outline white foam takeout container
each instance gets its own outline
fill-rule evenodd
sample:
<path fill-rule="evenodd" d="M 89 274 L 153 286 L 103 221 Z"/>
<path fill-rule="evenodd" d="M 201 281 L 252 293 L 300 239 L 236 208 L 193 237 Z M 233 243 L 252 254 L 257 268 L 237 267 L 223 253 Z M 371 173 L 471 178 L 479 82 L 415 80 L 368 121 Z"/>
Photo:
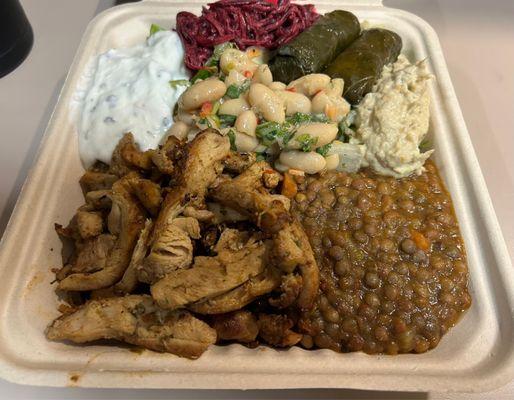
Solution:
<path fill-rule="evenodd" d="M 115 7 L 101 14 L 91 22 L 80 45 L 46 132 L 36 161 L 25 184 L 1 244 L 0 259 L 0 376 L 10 381 L 33 385 L 134 388 L 217 388 L 221 389 L 284 388 L 346 388 L 427 391 L 484 391 L 507 383 L 514 376 L 514 342 L 513 338 L 514 276 L 510 260 L 449 76 L 438 39 L 432 28 L 420 18 L 406 12 L 383 7 L 379 1 L 349 1 L 323 0 L 316 2 L 321 14 L 340 7 L 352 11 L 361 19 L 393 30 L 402 36 L 405 53 L 412 59 L 428 58 L 429 67 L 437 79 L 432 84 L 431 140 L 434 144 L 436 162 L 451 193 L 468 253 L 473 305 L 457 326 L 446 335 L 436 349 L 422 355 L 372 356 L 360 353 L 340 354 L 327 350 L 307 351 L 297 347 L 283 352 L 262 346 L 252 350 L 239 345 L 221 347 L 213 346 L 199 359 L 194 361 L 148 351 L 137 354 L 124 347 L 102 345 L 80 346 L 46 341 L 44 329 L 58 314 L 58 301 L 51 285 L 54 275 L 49 269 L 60 265 L 60 242 L 53 228 L 54 221 L 65 224 L 83 201 L 78 183 L 83 170 L 79 160 L 77 136 L 69 117 L 69 104 L 80 76 L 91 57 L 110 48 L 127 46 L 142 42 L 147 35 L 151 23 L 172 27 L 177 11 L 184 10 L 200 13 L 201 1 L 185 2 L 146 2 Z"/>

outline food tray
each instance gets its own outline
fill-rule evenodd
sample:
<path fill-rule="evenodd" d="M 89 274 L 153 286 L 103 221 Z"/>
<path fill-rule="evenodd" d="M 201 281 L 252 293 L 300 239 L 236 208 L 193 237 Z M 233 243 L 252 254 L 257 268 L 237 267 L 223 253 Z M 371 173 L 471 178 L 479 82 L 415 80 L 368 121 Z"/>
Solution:
<path fill-rule="evenodd" d="M 169 27 L 179 9 L 200 12 L 201 3 L 197 0 L 185 2 L 147 2 L 125 5 L 108 10 L 94 19 L 85 33 L 49 124 L 36 161 L 25 184 L 1 244 L 0 257 L 0 376 L 10 381 L 32 385 L 134 388 L 217 388 L 221 389 L 286 388 L 347 388 L 424 391 L 484 391 L 507 383 L 514 375 L 513 313 L 514 307 L 514 273 L 471 142 L 462 117 L 436 34 L 425 21 L 407 12 L 383 7 L 379 1 L 317 1 L 318 10 L 323 13 L 336 8 L 345 8 L 355 13 L 361 20 L 392 29 L 403 37 L 405 54 L 415 59 L 428 58 L 429 67 L 437 78 L 431 85 L 432 96 L 431 139 L 434 144 L 436 161 L 451 193 L 468 253 L 473 304 L 457 326 L 446 335 L 436 349 L 422 355 L 372 356 L 360 353 L 340 354 L 327 350 L 306 351 L 296 347 L 284 352 L 262 347 L 252 350 L 239 345 L 221 347 L 213 346 L 197 361 L 146 351 L 137 354 L 126 348 L 106 345 L 80 346 L 47 341 L 43 332 L 48 323 L 57 316 L 58 300 L 50 284 L 54 277 L 49 268 L 60 265 L 60 242 L 53 228 L 54 222 L 66 223 L 82 201 L 78 180 L 83 171 L 79 159 L 77 135 L 69 118 L 69 105 L 81 74 L 90 58 L 113 47 L 129 46 L 145 39 L 151 22 Z"/>

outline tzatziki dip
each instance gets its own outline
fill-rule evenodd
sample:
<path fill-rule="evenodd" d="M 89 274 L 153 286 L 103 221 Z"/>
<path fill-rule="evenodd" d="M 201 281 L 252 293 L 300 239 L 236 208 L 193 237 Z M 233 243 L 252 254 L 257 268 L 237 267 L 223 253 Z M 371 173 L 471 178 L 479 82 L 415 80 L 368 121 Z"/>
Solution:
<path fill-rule="evenodd" d="M 189 79 L 188 73 L 183 61 L 184 49 L 177 32 L 164 30 L 155 33 L 148 38 L 145 43 L 128 48 L 112 49 L 96 57 L 92 68 L 88 74 L 86 87 L 79 95 L 77 128 L 79 136 L 79 151 L 83 163 L 88 167 L 98 160 L 109 164 L 113 151 L 124 134 L 130 131 L 142 151 L 157 147 L 173 123 L 172 110 L 179 97 L 187 87 L 182 85 L 169 85 L 171 80 Z"/>

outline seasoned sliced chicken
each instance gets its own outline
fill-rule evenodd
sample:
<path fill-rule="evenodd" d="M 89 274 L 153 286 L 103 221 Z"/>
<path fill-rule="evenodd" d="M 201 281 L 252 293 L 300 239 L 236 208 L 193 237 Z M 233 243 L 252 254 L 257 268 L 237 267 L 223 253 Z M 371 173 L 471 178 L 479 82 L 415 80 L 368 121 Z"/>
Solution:
<path fill-rule="evenodd" d="M 302 335 L 294 332 L 290 329 L 294 326 L 294 322 L 284 315 L 264 314 L 259 314 L 258 322 L 259 328 L 259 336 L 267 343 L 273 346 L 280 347 L 288 347 L 293 346 L 299 342 L 302 338 Z"/>
<path fill-rule="evenodd" d="M 162 308 L 171 309 L 177 309 L 197 301 L 214 297 L 231 290 L 263 272 L 268 262 L 268 257 L 270 242 L 263 242 L 251 237 L 245 241 L 244 235 L 235 230 L 227 229 L 222 235 L 215 249 L 219 253 L 214 257 L 207 257 L 201 256 L 195 257 L 192 268 L 185 270 L 177 270 L 168 274 L 151 287 L 152 296 Z"/>
<path fill-rule="evenodd" d="M 79 180 L 79 182 L 83 193 L 85 196 L 88 192 L 100 190 L 107 190 L 111 189 L 112 185 L 119 179 L 117 175 L 112 174 L 108 173 L 98 172 L 87 170 Z"/>
<path fill-rule="evenodd" d="M 130 188 L 131 193 L 133 193 L 149 213 L 153 216 L 157 216 L 163 199 L 162 200 L 161 189 L 159 185 L 147 179 L 139 178 L 140 177 L 135 177 L 127 180 L 127 184 Z"/>
<path fill-rule="evenodd" d="M 109 172 L 119 177 L 121 177 L 132 171 L 143 170 L 148 170 L 152 167 L 151 157 L 152 151 L 143 153 L 139 150 L 134 141 L 133 135 L 130 133 L 126 133 L 120 140 L 112 154 L 111 161 L 109 168 Z"/>
<path fill-rule="evenodd" d="M 164 143 L 159 149 L 154 151 L 152 155 L 152 161 L 160 172 L 168 175 L 172 175 L 175 169 L 175 163 L 183 146 L 183 144 L 179 139 L 174 136 L 168 136 Z"/>
<path fill-rule="evenodd" d="M 184 210 L 183 215 L 186 217 L 191 217 L 201 222 L 212 222 L 215 217 L 214 213 L 211 211 L 207 209 L 199 209 L 191 206 L 187 206 Z"/>
<path fill-rule="evenodd" d="M 295 237 L 297 242 L 304 253 L 305 258 L 305 262 L 299 264 L 299 270 L 302 277 L 302 287 L 296 303 L 300 310 L 309 310 L 313 307 L 319 288 L 319 269 L 307 236 L 300 223 L 295 219 L 285 228 L 291 231 L 291 234 Z"/>
<path fill-rule="evenodd" d="M 79 344 L 101 339 L 114 339 L 137 345 L 160 352 L 169 352 L 186 358 L 198 358 L 208 347 L 216 342 L 216 332 L 206 324 L 185 311 L 171 312 L 159 309 L 149 295 L 131 295 L 123 297 L 115 297 L 90 301 L 72 313 L 63 315 L 55 320 L 47 329 L 46 334 L 50 340 L 69 340 Z"/>
<path fill-rule="evenodd" d="M 279 231 L 288 223 L 291 218 L 289 212 L 290 200 L 283 196 L 270 194 L 263 184 L 263 174 L 267 171 L 273 170 L 266 162 L 257 162 L 251 166 L 240 175 L 232 179 L 223 179 L 211 192 L 212 196 L 216 201 L 241 213 L 248 216 L 258 227 L 267 232 L 273 233 Z"/>
<path fill-rule="evenodd" d="M 138 282 L 138 270 L 146 254 L 149 244 L 150 235 L 152 230 L 153 224 L 151 219 L 147 219 L 144 227 L 140 234 L 136 244 L 129 264 L 121 280 L 114 285 L 113 292 L 118 295 L 130 294 L 135 290 Z"/>
<path fill-rule="evenodd" d="M 125 164 L 144 170 L 149 170 L 153 167 L 152 159 L 153 150 L 143 152 L 141 151 L 134 141 L 133 135 L 127 132 L 121 142 L 122 144 L 119 149 L 119 153 Z"/>
<path fill-rule="evenodd" d="M 200 314 L 218 314 L 238 310 L 250 303 L 259 297 L 272 291 L 280 285 L 281 281 L 280 272 L 268 266 L 263 273 L 250 279 L 243 284 L 226 293 L 213 298 L 197 302 L 189 305 L 187 309 Z"/>
<path fill-rule="evenodd" d="M 143 263 L 139 278 L 148 282 L 153 282 L 167 272 L 189 267 L 192 260 L 192 243 L 186 232 L 176 227 L 174 220 L 189 206 L 203 208 L 205 194 L 222 170 L 222 162 L 230 152 L 230 144 L 228 138 L 220 135 L 216 130 L 208 129 L 197 135 L 193 141 L 188 144 L 182 158 L 178 164 L 180 168 L 176 181 L 176 186 L 170 190 L 164 201 L 156 221 L 152 236 L 150 251 Z"/>
<path fill-rule="evenodd" d="M 224 314 L 212 316 L 212 327 L 216 330 L 217 334 L 218 340 L 229 340 L 244 343 L 249 343 L 254 341 L 258 335 L 259 329 L 255 316 L 251 312 L 244 310 Z"/>
<path fill-rule="evenodd" d="M 289 307 L 293 305 L 297 299 L 302 289 L 303 285 L 303 281 L 302 277 L 296 274 L 284 274 L 282 278 L 280 286 L 280 290 L 281 294 L 278 298 L 270 298 L 269 301 L 270 305 L 277 308 L 282 309 Z"/>
<path fill-rule="evenodd" d="M 153 244 L 152 250 L 143 262 L 137 268 L 137 273 L 140 281 L 152 284 L 163 278 L 167 274 L 179 269 L 187 268 L 191 265 L 193 258 L 193 245 L 191 239 L 200 239 L 200 226 L 196 219 L 189 217 L 177 217 L 171 221 Z"/>
<path fill-rule="evenodd" d="M 293 272 L 298 265 L 306 262 L 306 258 L 304 250 L 300 246 L 300 244 L 297 238 L 293 233 L 293 229 L 291 228 L 291 224 L 287 224 L 282 230 L 275 234 L 273 239 L 274 243 L 273 254 L 276 265 L 283 271 L 288 273 Z"/>
<path fill-rule="evenodd" d="M 228 156 L 225 160 L 224 163 L 225 170 L 234 173 L 240 174 L 249 167 L 256 162 L 256 155 L 254 152 L 246 153 L 242 153 L 235 151 L 231 151 Z"/>
<path fill-rule="evenodd" d="M 104 189 L 102 190 L 97 190 L 91 191 L 85 194 L 85 200 L 87 206 L 94 210 L 109 210 L 112 206 L 112 202 L 110 198 L 111 191 Z"/>
<path fill-rule="evenodd" d="M 115 183 L 112 188 L 111 198 L 113 204 L 112 209 L 120 215 L 117 223 L 111 223 L 116 227 L 117 239 L 115 244 L 110 252 L 103 269 L 90 273 L 76 273 L 68 275 L 66 278 L 59 282 L 58 288 L 61 290 L 72 290 L 81 291 L 98 289 L 110 286 L 117 282 L 123 275 L 130 262 L 133 250 L 140 232 L 144 225 L 145 218 L 145 214 L 138 202 L 132 196 L 126 186 L 124 177 Z"/>
<path fill-rule="evenodd" d="M 103 219 L 101 213 L 97 212 L 85 211 L 79 210 L 76 214 L 76 218 L 78 230 L 80 235 L 83 239 L 88 239 L 92 238 L 101 234 L 103 230 Z"/>
<path fill-rule="evenodd" d="M 77 246 L 77 251 L 76 256 L 71 264 L 66 265 L 57 273 L 56 277 L 58 281 L 61 281 L 71 274 L 84 273 L 91 273 L 102 270 L 105 266 L 110 253 L 115 244 L 116 238 L 115 236 L 108 234 L 103 234 L 91 239 L 87 240 Z"/>

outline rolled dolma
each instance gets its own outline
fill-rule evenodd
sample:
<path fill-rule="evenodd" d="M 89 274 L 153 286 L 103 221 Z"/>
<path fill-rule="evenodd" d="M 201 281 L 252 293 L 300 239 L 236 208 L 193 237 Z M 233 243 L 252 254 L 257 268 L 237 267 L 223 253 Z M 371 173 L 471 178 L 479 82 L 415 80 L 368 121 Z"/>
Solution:
<path fill-rule="evenodd" d="M 286 84 L 306 74 L 320 72 L 342 51 L 356 39 L 360 32 L 360 25 L 356 16 L 348 11 L 336 10 L 319 17 L 312 26 L 305 30 L 289 43 L 278 48 L 269 64 L 274 79 L 286 83 Z"/>
<path fill-rule="evenodd" d="M 374 84 L 380 76 L 384 66 L 396 60 L 402 48 L 402 41 L 399 35 L 389 30 L 377 28 L 363 31 L 360 37 L 356 40 L 341 53 L 328 66 L 324 72 L 333 78 L 342 78 L 344 81 L 344 89 L 343 96 L 350 104 L 358 104 L 364 95 L 371 91 Z"/>

